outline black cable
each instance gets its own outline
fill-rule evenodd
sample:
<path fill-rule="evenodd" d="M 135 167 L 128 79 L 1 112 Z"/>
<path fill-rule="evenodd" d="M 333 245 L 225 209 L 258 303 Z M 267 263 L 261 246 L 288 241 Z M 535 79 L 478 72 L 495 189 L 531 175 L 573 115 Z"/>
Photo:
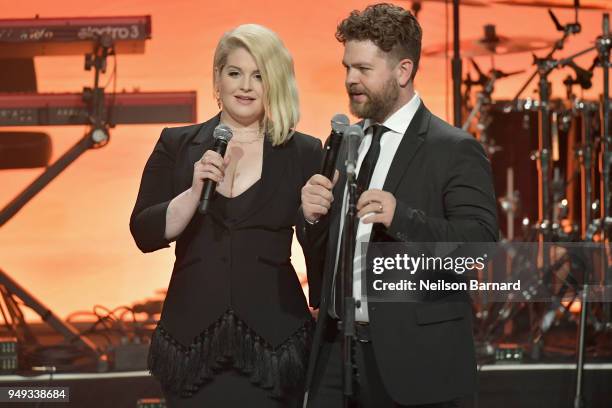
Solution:
<path fill-rule="evenodd" d="M 92 316 L 92 315 L 97 317 L 93 312 L 89 311 L 75 311 L 77 312 L 73 312 L 66 317 L 66 321 L 70 323 L 74 317 L 81 315 L 83 315 Z"/>
<path fill-rule="evenodd" d="M 119 322 L 119 318 L 115 315 L 114 311 L 111 310 L 101 305 L 95 305 L 94 308 L 94 312 L 97 316 L 102 317 L 104 321 L 108 319 L 112 323 L 110 327 L 105 326 L 109 331 L 113 331 L 113 324 Z M 120 323 L 117 331 L 121 333 L 123 336 L 127 336 L 127 334 L 123 327 L 122 328 Z M 103 309 L 107 314 L 104 316 L 100 316 L 97 311 L 97 309 Z"/>

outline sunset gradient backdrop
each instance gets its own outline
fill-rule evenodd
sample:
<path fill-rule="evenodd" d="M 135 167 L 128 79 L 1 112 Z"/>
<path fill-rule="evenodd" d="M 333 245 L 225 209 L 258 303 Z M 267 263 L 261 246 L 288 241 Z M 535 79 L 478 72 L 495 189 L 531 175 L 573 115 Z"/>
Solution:
<path fill-rule="evenodd" d="M 174 257 L 173 248 L 142 255 L 129 234 L 128 221 L 136 196 L 142 169 L 164 125 L 122 125 L 112 129 L 110 143 L 104 148 L 87 152 L 47 187 L 0 230 L 0 267 L 62 318 L 77 310 L 91 310 L 96 303 L 112 308 L 157 296 L 156 291 L 167 288 Z M 351 10 L 363 8 L 372 2 L 340 0 L 327 1 L 233 0 L 215 1 L 199 0 L 98 0 L 13 1 L 0 0 L 0 17 L 6 18 L 152 15 L 152 40 L 147 42 L 145 55 L 118 55 L 117 90 L 167 91 L 198 90 L 198 122 L 205 121 L 218 111 L 212 95 L 211 67 L 214 48 L 223 32 L 243 23 L 259 23 L 277 32 L 294 57 L 302 114 L 298 130 L 324 139 L 329 131 L 329 120 L 335 113 L 349 112 L 343 85 L 342 46 L 334 38 L 335 27 Z M 493 6 L 488 8 L 462 7 L 461 34 L 464 39 L 482 36 L 483 24 L 496 24 L 498 33 L 508 36 L 527 35 L 556 39 L 557 33 L 544 8 Z M 35 59 L 39 92 L 80 92 L 83 86 L 92 86 L 92 74 L 83 70 L 83 56 L 69 57 L 40 57 Z M 451 85 L 444 58 L 422 58 L 415 84 L 426 105 L 439 116 L 449 119 L 447 96 Z M 424 30 L 423 47 L 445 41 L 447 17 L 444 4 L 425 1 L 419 18 Z M 557 55 L 567 55 L 587 47 L 601 33 L 601 12 L 585 11 L 580 13 L 583 32 L 568 41 L 567 47 Z M 0 170 L 0 205 L 4 206 L 43 170 Z M 84 134 L 86 127 L 35 127 L 51 135 L 54 161 Z M 531 71 L 531 55 L 521 54 L 496 58 L 496 67 L 505 71 L 524 69 Z M 498 82 L 496 98 L 511 98 L 527 77 L 526 73 Z M 565 70 L 551 75 L 555 95 L 564 95 L 562 80 L 569 72 Z M 294 244 L 293 262 L 299 273 L 305 272 L 300 245 Z M 601 93 L 601 70 L 596 70 L 593 89 L 584 96 L 594 99 Z M 558 9 L 557 14 L 562 23 L 573 19 L 573 11 Z M 589 67 L 594 54 L 578 58 L 578 64 Z M 481 68 L 488 70 L 491 62 L 488 58 L 479 58 Z M 523 96 L 533 95 L 534 83 Z M 395 2 L 409 8 L 410 1 Z"/>

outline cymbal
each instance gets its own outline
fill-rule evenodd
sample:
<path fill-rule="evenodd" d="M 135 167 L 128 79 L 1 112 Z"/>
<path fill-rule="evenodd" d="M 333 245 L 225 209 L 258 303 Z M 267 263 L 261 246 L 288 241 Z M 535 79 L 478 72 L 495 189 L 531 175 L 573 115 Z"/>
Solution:
<path fill-rule="evenodd" d="M 567 8 L 574 9 L 574 0 L 493 0 L 494 4 L 510 5 L 519 6 L 535 7 L 558 8 Z M 612 9 L 612 5 L 610 0 L 580 0 L 580 5 L 579 9 L 584 10 L 603 10 Z"/>
<path fill-rule="evenodd" d="M 494 25 L 485 25 L 485 36 L 475 39 L 470 39 L 462 40 L 460 44 L 461 57 L 473 57 L 497 55 L 505 55 L 533 51 L 553 46 L 554 41 L 533 36 L 523 36 L 509 37 L 496 34 Z M 446 44 L 440 43 L 425 48 L 422 53 L 425 57 L 438 57 L 445 56 Z M 448 53 L 452 55 L 453 47 L 452 43 L 448 43 Z"/>

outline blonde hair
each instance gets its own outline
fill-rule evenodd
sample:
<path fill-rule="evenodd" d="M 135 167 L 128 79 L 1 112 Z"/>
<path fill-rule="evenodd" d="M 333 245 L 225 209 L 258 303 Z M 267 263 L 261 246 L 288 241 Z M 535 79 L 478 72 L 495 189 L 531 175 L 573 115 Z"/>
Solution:
<path fill-rule="evenodd" d="M 292 57 L 278 36 L 272 31 L 260 25 L 254 24 L 245 24 L 239 26 L 223 35 L 216 48 L 213 61 L 213 89 L 216 88 L 217 80 L 227 60 L 229 53 L 238 48 L 243 48 L 252 55 L 261 73 L 264 90 L 263 102 L 265 113 L 263 126 L 273 145 L 279 145 L 291 138 L 299 118 L 299 102 Z"/>

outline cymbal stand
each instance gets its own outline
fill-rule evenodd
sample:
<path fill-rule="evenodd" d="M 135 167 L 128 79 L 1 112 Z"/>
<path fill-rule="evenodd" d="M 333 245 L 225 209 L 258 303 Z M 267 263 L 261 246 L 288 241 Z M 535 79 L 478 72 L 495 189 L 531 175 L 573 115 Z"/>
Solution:
<path fill-rule="evenodd" d="M 478 133 L 478 139 L 489 156 L 502 149 L 498 146 L 495 146 L 493 141 L 489 139 L 487 130 L 490 124 L 489 109 L 488 109 L 491 104 L 495 84 L 497 80 L 524 72 L 522 70 L 507 73 L 496 69 L 491 69 L 488 75 L 484 74 L 476 62 L 472 59 L 469 60 L 478 74 L 478 78 L 474 81 L 469 74 L 467 79 L 463 82 L 466 84 L 466 101 L 472 86 L 479 85 L 483 88 L 477 93 L 476 102 L 462 126 L 462 130 L 467 131 L 474 118 L 479 114 L 477 127 Z"/>
<path fill-rule="evenodd" d="M 551 91 L 548 76 L 554 69 L 568 65 L 577 57 L 592 51 L 596 48 L 592 47 L 560 60 L 549 57 L 541 58 L 534 57 L 534 62 L 537 67 L 537 75 L 539 76 L 538 87 L 540 98 L 538 131 L 539 141 L 539 149 L 536 155 L 538 162 L 539 204 L 539 220 L 536 228 L 538 232 L 542 258 L 542 270 L 546 271 L 550 270 L 550 249 L 546 242 L 551 242 L 553 238 L 552 222 L 553 218 L 553 209 L 551 203 L 551 173 L 552 135 L 550 97 Z M 549 273 L 542 277 L 545 285 L 551 285 L 553 275 Z M 541 341 L 537 337 L 533 340 Z"/>
<path fill-rule="evenodd" d="M 550 16 L 558 31 L 562 31 L 563 33 L 561 38 L 555 42 L 552 49 L 549 52 L 543 59 L 544 60 L 550 59 L 556 51 L 563 49 L 565 42 L 570 35 L 577 34 L 581 31 L 581 26 L 577 19 L 574 23 L 569 23 L 565 25 L 561 25 L 552 11 L 548 10 Z M 538 74 L 539 70 L 538 67 L 530 76 L 516 94 L 512 101 L 512 105 L 516 103 L 524 91 Z"/>
<path fill-rule="evenodd" d="M 483 113 L 483 107 L 489 105 L 491 102 L 491 96 L 494 90 L 495 81 L 499 78 L 496 74 L 502 74 L 501 71 L 492 70 L 491 75 L 488 76 L 481 71 L 480 68 L 473 59 L 469 59 L 479 76 L 477 80 L 472 80 L 471 75 L 464 81 L 468 89 L 475 85 L 482 85 L 482 90 L 477 93 L 476 102 L 462 126 L 462 130 L 467 131 L 471 122 L 475 118 L 478 113 Z M 486 139 L 484 142 L 481 138 L 481 143 L 486 143 Z M 481 124 L 482 120 L 479 121 Z"/>
<path fill-rule="evenodd" d="M 588 226 L 592 223 L 593 192 L 593 187 L 592 183 L 594 174 L 594 150 L 593 125 L 594 116 L 597 112 L 598 108 L 595 104 L 585 101 L 576 101 L 575 104 L 582 116 L 582 134 L 584 137 L 581 148 L 577 151 L 580 163 L 582 208 L 581 209 L 581 228 L 580 235 L 584 241 L 587 239 L 586 234 Z"/>
<path fill-rule="evenodd" d="M 515 103 L 534 78 L 539 75 L 538 91 L 540 96 L 539 119 L 539 149 L 535 156 L 538 164 L 539 208 L 539 218 L 536 228 L 541 243 L 550 241 L 552 237 L 551 223 L 552 219 L 552 212 L 550 196 L 550 185 L 551 135 L 551 112 L 549 104 L 550 100 L 550 84 L 548 80 L 548 76 L 555 66 L 555 60 L 551 58 L 557 50 L 563 49 L 565 41 L 570 35 L 579 33 L 582 29 L 576 17 L 575 22 L 561 25 L 553 12 L 549 9 L 549 14 L 558 31 L 563 31 L 562 36 L 544 58 L 539 58 L 534 55 L 534 63 L 536 69 L 517 93 L 511 103 Z M 547 270 L 550 260 L 545 245 L 541 245 L 543 252 L 543 270 Z"/>
<path fill-rule="evenodd" d="M 603 81 L 602 122 L 602 145 L 600 163 L 602 173 L 601 198 L 602 203 L 601 210 L 601 219 L 591 224 L 601 228 L 603 241 L 604 240 L 607 254 L 609 243 L 610 211 L 610 194 L 609 190 L 611 157 L 610 150 L 609 116 L 610 112 L 609 83 L 610 53 L 612 42 L 612 37 L 609 31 L 609 13 L 604 13 L 602 21 L 602 35 L 596 40 L 596 47 L 599 57 L 599 63 L 603 70 Z M 573 408 L 584 408 L 584 401 L 582 393 L 583 377 L 585 354 L 585 344 L 589 286 L 589 277 L 585 275 L 584 284 L 581 299 L 581 309 L 578 335 L 576 371 L 576 389 Z M 603 282 L 605 288 L 610 282 L 610 266 L 606 255 Z M 610 304 L 604 305 L 606 322 L 610 323 Z M 590 225 L 589 237 L 593 238 L 593 230 Z"/>

